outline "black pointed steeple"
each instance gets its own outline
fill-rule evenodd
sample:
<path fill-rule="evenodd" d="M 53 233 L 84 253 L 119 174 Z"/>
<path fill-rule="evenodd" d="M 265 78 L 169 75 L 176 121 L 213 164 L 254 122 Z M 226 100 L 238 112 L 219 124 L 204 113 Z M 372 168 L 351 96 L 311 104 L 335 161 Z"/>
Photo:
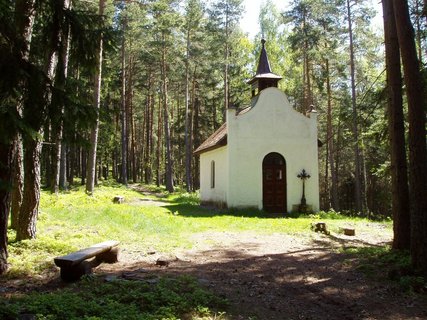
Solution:
<path fill-rule="evenodd" d="M 263 39 L 261 40 L 262 46 L 257 70 L 256 75 L 263 74 L 271 73 L 270 63 L 269 62 L 267 53 L 265 47 L 265 42 L 267 42 Z"/>
<path fill-rule="evenodd" d="M 266 49 L 265 48 L 265 42 L 267 42 L 263 39 L 261 40 L 262 46 L 260 55 L 256 74 L 248 83 L 252 85 L 252 95 L 254 96 L 262 90 L 269 87 L 278 87 L 278 81 L 282 79 L 282 77 L 273 73 L 272 73 Z M 255 90 L 258 89 L 258 92 Z"/>

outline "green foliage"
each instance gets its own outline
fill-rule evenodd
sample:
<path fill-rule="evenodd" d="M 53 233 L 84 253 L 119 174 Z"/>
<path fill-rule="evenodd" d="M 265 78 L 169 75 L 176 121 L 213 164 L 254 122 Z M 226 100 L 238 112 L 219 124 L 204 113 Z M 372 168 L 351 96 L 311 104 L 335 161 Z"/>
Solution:
<path fill-rule="evenodd" d="M 20 314 L 34 314 L 39 319 L 154 319 L 178 319 L 183 315 L 191 313 L 194 317 L 215 315 L 212 308 L 222 308 L 226 307 L 226 301 L 213 295 L 205 290 L 200 288 L 195 279 L 183 276 L 176 278 L 163 278 L 154 284 L 144 281 L 130 281 L 118 279 L 111 282 L 106 282 L 102 279 L 95 278 L 85 279 L 64 289 L 47 293 L 34 293 L 21 297 L 15 297 L 0 302 L 0 318 L 5 319 L 15 319 Z"/>
<path fill-rule="evenodd" d="M 392 280 L 405 291 L 411 291 L 420 292 L 424 291 L 427 285 L 427 282 L 425 278 L 416 274 L 411 266 L 411 258 L 409 252 L 393 250 L 390 247 L 387 246 L 383 247 L 371 247 L 349 248 L 345 249 L 344 252 L 350 255 L 358 258 L 358 262 L 357 268 L 373 278 L 385 280 L 387 279 Z"/>

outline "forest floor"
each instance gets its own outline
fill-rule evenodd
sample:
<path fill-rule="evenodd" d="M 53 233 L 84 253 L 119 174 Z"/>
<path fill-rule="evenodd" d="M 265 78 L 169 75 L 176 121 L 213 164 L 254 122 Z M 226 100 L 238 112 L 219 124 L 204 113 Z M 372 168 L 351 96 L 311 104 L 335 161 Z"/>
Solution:
<path fill-rule="evenodd" d="M 378 270 L 369 277 L 358 269 L 360 259 L 351 254 L 343 253 L 344 249 L 366 247 L 381 247 L 392 240 L 378 229 L 373 232 L 356 234 L 356 236 L 347 236 L 340 234 L 325 235 L 312 232 L 308 236 L 282 234 L 260 235 L 254 232 L 204 232 L 193 235 L 194 248 L 190 250 L 181 250 L 167 255 L 153 251 L 146 253 L 122 250 L 119 263 L 112 265 L 102 265 L 97 272 L 104 272 L 110 275 L 130 279 L 148 279 L 154 281 L 161 276 L 189 275 L 198 279 L 199 283 L 230 302 L 230 310 L 225 319 L 419 319 L 427 319 L 427 296 L 403 292 L 397 284 L 389 281 L 383 270 Z M 380 228 L 377 224 L 371 228 Z"/>
<path fill-rule="evenodd" d="M 122 212 L 143 206 L 145 214 L 140 216 L 137 210 L 128 217 L 129 223 L 141 225 L 154 221 L 151 228 L 137 229 L 138 233 L 128 239 L 120 234 L 111 237 L 121 240 L 119 262 L 114 264 L 101 264 L 93 273 L 103 282 L 112 282 L 116 279 L 138 280 L 153 284 L 158 283 L 162 277 L 187 275 L 195 278 L 200 285 L 229 302 L 226 313 L 218 312 L 215 316 L 203 319 L 231 320 L 308 319 L 427 319 L 427 288 L 421 288 L 421 293 L 413 293 L 408 285 L 403 286 L 401 282 L 412 278 L 401 277 L 400 282 L 389 280 L 387 265 L 379 263 L 377 254 L 375 260 L 369 260 L 369 250 L 388 251 L 384 249 L 392 240 L 389 225 L 365 220 L 356 223 L 356 236 L 346 236 L 337 232 L 336 225 L 349 220 L 328 220 L 328 224 L 335 224 L 330 235 L 311 231 L 308 226 L 302 231 L 281 232 L 278 227 L 269 233 L 266 229 L 275 225 L 288 226 L 301 219 L 259 219 L 243 217 L 231 218 L 225 215 L 216 217 L 217 228 L 212 227 L 210 219 L 207 228 L 203 225 L 212 212 L 209 208 L 201 212 L 199 206 L 173 206 L 161 195 L 145 190 L 137 190 L 144 195 L 123 205 L 111 205 L 108 210 L 119 210 L 109 215 L 101 213 L 95 217 L 95 222 L 87 221 L 87 225 L 94 222 L 94 228 L 107 225 L 101 219 L 108 219 L 115 228 L 115 220 L 120 222 L 119 232 L 126 219 Z M 0 282 L 0 298 L 23 295 L 33 292 L 57 292 L 69 286 L 58 278 L 58 269 L 52 265 L 51 257 L 47 257 L 48 261 L 32 278 L 17 276 Z M 181 240 L 175 242 L 170 250 L 151 241 L 147 246 L 144 236 L 164 230 L 168 233 L 160 233 L 158 240 L 173 242 L 170 237 L 179 237 L 181 233 L 173 233 L 175 229 L 181 230 L 188 229 L 190 246 L 179 245 Z M 57 227 L 60 231 L 59 235 L 64 236 L 62 226 L 67 226 L 73 236 L 69 241 L 78 238 L 68 220 L 54 221 L 44 230 L 45 234 Z M 239 230 L 235 227 L 220 229 L 218 221 L 225 221 L 230 224 L 247 224 L 252 228 Z M 86 214 L 88 209 L 84 208 L 82 218 L 88 218 L 95 213 Z M 164 219 L 174 228 L 165 228 Z M 193 211 L 197 218 L 188 218 Z M 305 226 L 311 219 L 303 219 Z M 56 220 L 62 215 L 56 214 Z M 64 219 L 68 219 L 69 215 L 64 215 Z"/>

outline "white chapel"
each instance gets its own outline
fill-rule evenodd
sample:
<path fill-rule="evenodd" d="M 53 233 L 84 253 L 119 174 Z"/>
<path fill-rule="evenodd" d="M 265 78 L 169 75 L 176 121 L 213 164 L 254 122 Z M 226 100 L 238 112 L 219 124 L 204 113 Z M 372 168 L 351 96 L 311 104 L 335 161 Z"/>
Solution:
<path fill-rule="evenodd" d="M 222 207 L 235 208 L 255 207 L 273 213 L 284 213 L 301 209 L 319 211 L 318 147 L 317 128 L 317 113 L 313 108 L 305 115 L 292 108 L 285 94 L 278 89 L 278 81 L 283 78 L 271 72 L 264 40 L 262 40 L 262 48 L 256 75 L 248 82 L 252 87 L 252 96 L 251 105 L 241 111 L 231 107 L 227 110 L 225 123 L 193 152 L 200 156 L 200 191 L 201 203 Z"/>

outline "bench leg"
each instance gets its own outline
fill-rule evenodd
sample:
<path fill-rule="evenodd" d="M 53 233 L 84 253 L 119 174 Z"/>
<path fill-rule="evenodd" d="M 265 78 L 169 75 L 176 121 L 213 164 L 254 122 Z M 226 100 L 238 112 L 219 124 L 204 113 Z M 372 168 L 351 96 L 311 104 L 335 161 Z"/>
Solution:
<path fill-rule="evenodd" d="M 75 265 L 70 267 L 61 267 L 60 270 L 60 275 L 62 280 L 66 282 L 71 282 L 78 281 L 81 277 L 85 275 L 92 274 L 92 269 L 99 265 L 100 263 L 95 259 L 94 259 L 90 261 L 83 261 L 78 264 Z"/>
<path fill-rule="evenodd" d="M 116 247 L 106 252 L 104 252 L 96 256 L 96 260 L 100 263 L 102 262 L 109 263 L 114 263 L 118 262 L 119 247 Z"/>

